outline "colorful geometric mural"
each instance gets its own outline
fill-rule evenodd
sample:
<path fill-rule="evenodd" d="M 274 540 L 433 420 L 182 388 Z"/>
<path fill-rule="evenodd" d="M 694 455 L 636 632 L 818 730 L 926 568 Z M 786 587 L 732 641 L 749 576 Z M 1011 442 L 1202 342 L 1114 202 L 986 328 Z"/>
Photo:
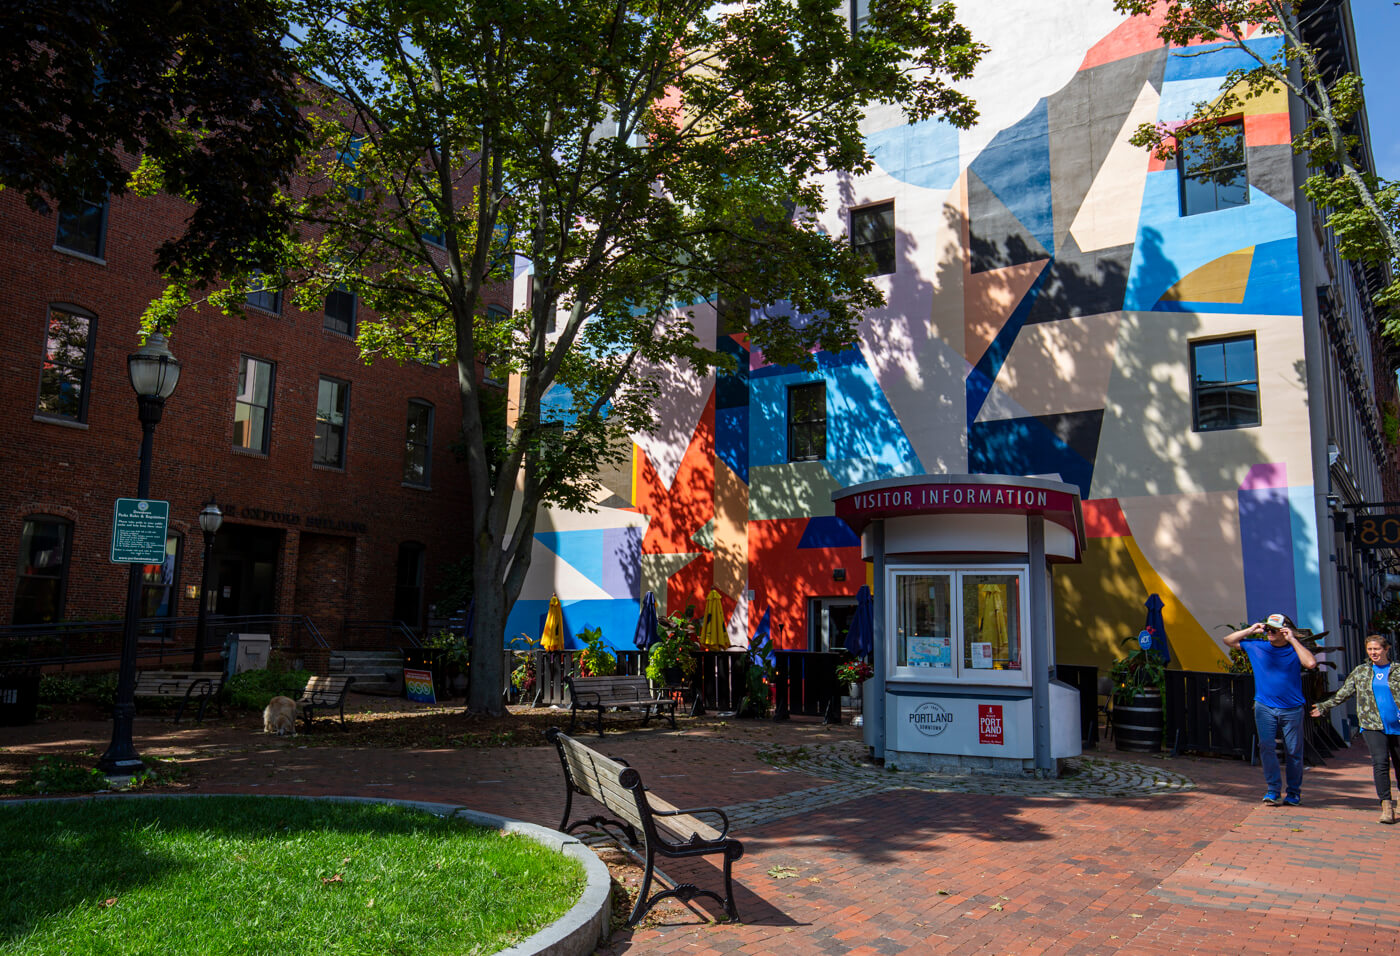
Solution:
<path fill-rule="evenodd" d="M 858 349 L 818 356 L 815 370 L 770 366 L 741 338 L 716 333 L 713 306 L 696 307 L 700 331 L 736 361 L 733 368 L 672 399 L 663 434 L 637 437 L 629 503 L 610 502 L 591 518 L 553 513 L 535 556 L 547 566 L 517 607 L 509 632 L 536 630 L 551 592 L 566 604 L 566 629 L 604 621 L 607 639 L 626 647 L 643 592 L 653 590 L 663 613 L 701 607 L 710 588 L 721 591 L 731 643 L 744 644 L 758 618 L 769 611 L 779 647 L 807 648 L 811 600 L 854 594 L 867 579 L 857 537 L 832 513 L 831 492 L 856 483 L 907 474 L 974 473 L 1057 477 L 1080 488 L 1088 537 L 1082 564 L 1056 570 L 1058 658 L 1067 663 L 1104 663 L 1142 625 L 1148 594 L 1159 594 L 1173 649 L 1185 668 L 1224 667 L 1220 639 L 1234 624 L 1284 610 L 1305 627 L 1323 628 L 1302 331 L 1296 212 L 1284 95 L 1253 99 L 1242 115 L 1249 184 L 1247 204 L 1183 217 L 1179 171 L 1127 141 L 1141 122 L 1182 123 L 1196 102 L 1213 99 L 1242 55 L 1206 47 L 1168 51 L 1150 21 L 1122 19 L 1107 0 L 1065 5 L 1009 0 L 959 11 L 993 51 L 970 86 L 984 120 L 965 133 L 935 121 L 904 126 L 887 112 L 871 117 L 868 144 L 877 166 L 869 175 L 831 184 L 824 228 L 843 235 L 851 206 L 895 202 L 896 274 L 875 278 L 888 302 L 867 314 Z M 1213 432 L 1192 429 L 1191 342 L 1252 334 L 1257 352 L 1260 426 Z M 787 392 L 812 381 L 826 386 L 827 447 L 822 461 L 788 461 Z M 1277 39 L 1251 41 L 1265 57 L 1277 49 Z"/>

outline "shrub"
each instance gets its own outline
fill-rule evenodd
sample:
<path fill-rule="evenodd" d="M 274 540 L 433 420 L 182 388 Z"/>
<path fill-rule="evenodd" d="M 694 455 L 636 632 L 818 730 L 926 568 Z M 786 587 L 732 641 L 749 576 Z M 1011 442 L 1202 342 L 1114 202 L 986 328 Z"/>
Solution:
<path fill-rule="evenodd" d="M 579 665 L 581 676 L 607 676 L 616 673 L 616 657 L 608 651 L 603 641 L 601 628 L 583 628 L 577 636 L 585 645 L 585 650 L 579 655 Z"/>
<path fill-rule="evenodd" d="M 262 710 L 273 696 L 299 697 L 311 675 L 306 670 L 285 670 L 278 668 L 270 667 L 264 670 L 250 670 L 234 675 L 225 683 L 225 691 L 231 704 L 241 709 Z"/>
<path fill-rule="evenodd" d="M 74 675 L 66 673 L 42 675 L 39 682 L 38 695 L 39 702 L 45 704 L 68 704 L 77 703 L 81 698 L 84 684 Z"/>

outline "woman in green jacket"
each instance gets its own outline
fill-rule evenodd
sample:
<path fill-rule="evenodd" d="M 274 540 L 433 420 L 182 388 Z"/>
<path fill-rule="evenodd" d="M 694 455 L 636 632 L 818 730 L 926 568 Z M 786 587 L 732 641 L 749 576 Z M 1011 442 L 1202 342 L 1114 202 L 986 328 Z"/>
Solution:
<path fill-rule="evenodd" d="M 1390 766 L 1394 765 L 1397 781 L 1400 785 L 1400 705 L 1400 667 L 1393 667 L 1389 657 L 1390 641 L 1379 635 L 1368 635 L 1364 646 L 1370 662 L 1356 667 L 1333 696 L 1313 706 L 1311 714 L 1316 717 L 1356 694 L 1359 723 L 1372 760 L 1375 788 L 1381 803 L 1380 823 L 1391 824 L 1396 822 L 1396 804 L 1392 797 L 1389 778 Z"/>

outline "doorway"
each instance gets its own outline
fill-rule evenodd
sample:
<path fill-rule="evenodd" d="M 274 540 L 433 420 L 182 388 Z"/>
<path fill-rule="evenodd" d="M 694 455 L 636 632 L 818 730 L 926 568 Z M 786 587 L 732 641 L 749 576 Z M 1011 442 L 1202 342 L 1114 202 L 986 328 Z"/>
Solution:
<path fill-rule="evenodd" d="M 830 652 L 843 649 L 846 637 L 854 617 L 857 603 L 853 596 L 808 598 L 809 651 Z"/>
<path fill-rule="evenodd" d="M 212 608 L 216 614 L 226 616 L 275 614 L 278 558 L 282 548 L 284 534 L 281 530 L 251 526 L 225 524 L 216 536 L 213 559 L 218 573 L 213 585 L 216 597 Z"/>

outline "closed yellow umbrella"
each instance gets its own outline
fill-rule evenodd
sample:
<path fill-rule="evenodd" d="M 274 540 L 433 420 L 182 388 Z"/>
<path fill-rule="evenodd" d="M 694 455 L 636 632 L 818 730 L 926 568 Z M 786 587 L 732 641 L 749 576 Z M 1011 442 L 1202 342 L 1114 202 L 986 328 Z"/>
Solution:
<path fill-rule="evenodd" d="M 564 650 L 564 643 L 562 629 L 562 609 L 558 596 L 552 594 L 540 642 L 542 650 L 558 652 Z"/>
<path fill-rule="evenodd" d="M 706 599 L 704 616 L 700 630 L 699 639 L 702 648 L 713 650 L 725 650 L 728 646 L 728 640 L 724 628 L 724 616 L 720 593 L 716 589 L 712 589 Z"/>

